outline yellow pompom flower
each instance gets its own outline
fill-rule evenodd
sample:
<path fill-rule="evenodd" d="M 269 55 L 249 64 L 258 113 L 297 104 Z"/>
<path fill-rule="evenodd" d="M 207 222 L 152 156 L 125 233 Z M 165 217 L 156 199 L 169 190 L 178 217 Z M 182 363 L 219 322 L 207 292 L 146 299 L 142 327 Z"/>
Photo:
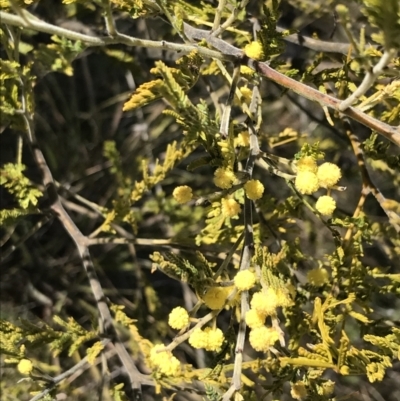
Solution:
<path fill-rule="evenodd" d="M 33 368 L 33 365 L 31 361 L 27 359 L 23 359 L 18 363 L 17 368 L 20 373 L 24 375 L 28 375 L 32 372 Z"/>
<path fill-rule="evenodd" d="M 220 350 L 224 340 L 224 336 L 222 331 L 219 328 L 213 329 L 209 327 L 204 330 L 204 332 L 207 336 L 207 344 L 204 348 L 208 351 L 216 351 L 218 352 Z"/>
<path fill-rule="evenodd" d="M 261 43 L 257 41 L 253 41 L 245 46 L 244 51 L 246 55 L 247 56 L 256 60 L 261 60 L 265 58 L 263 48 Z"/>
<path fill-rule="evenodd" d="M 308 195 L 318 190 L 319 186 L 318 182 L 318 178 L 316 174 L 309 171 L 300 171 L 297 175 L 295 181 L 295 186 L 300 193 Z"/>
<path fill-rule="evenodd" d="M 259 314 L 267 316 L 276 314 L 276 309 L 279 305 L 278 304 L 278 297 L 275 291 L 271 287 L 264 291 L 254 293 L 250 304 L 252 309 L 255 309 Z"/>
<path fill-rule="evenodd" d="M 329 282 L 329 275 L 328 271 L 324 268 L 318 268 L 310 270 L 307 274 L 308 282 L 312 285 L 318 287 L 320 287 Z"/>
<path fill-rule="evenodd" d="M 325 195 L 320 197 L 319 197 L 317 201 L 315 206 L 316 210 L 322 214 L 323 215 L 331 215 L 334 211 L 336 208 L 336 201 L 330 196 Z"/>
<path fill-rule="evenodd" d="M 191 200 L 193 196 L 191 187 L 184 185 L 186 186 L 179 186 L 175 188 L 173 192 L 173 196 L 176 201 L 181 204 L 183 204 Z"/>
<path fill-rule="evenodd" d="M 227 199 L 223 198 L 221 201 L 221 211 L 223 216 L 226 217 L 232 217 L 236 216 L 240 213 L 241 209 L 240 205 L 236 200 L 232 199 Z"/>
<path fill-rule="evenodd" d="M 196 328 L 191 334 L 188 340 L 189 344 L 194 348 L 198 349 L 205 348 L 208 346 L 208 334 L 199 328 Z"/>
<path fill-rule="evenodd" d="M 250 309 L 246 312 L 245 317 L 245 319 L 246 323 L 249 328 L 254 329 L 263 326 L 265 322 L 266 316 L 267 315 L 261 314 L 256 310 L 254 309 Z"/>
<path fill-rule="evenodd" d="M 337 184 L 341 177 L 342 176 L 340 168 L 336 165 L 332 163 L 327 162 L 322 164 L 322 165 L 318 167 L 317 175 L 319 183 L 319 186 L 325 188 L 329 188 Z"/>
<path fill-rule="evenodd" d="M 183 328 L 189 324 L 189 317 L 188 313 L 185 308 L 180 307 L 176 307 L 170 312 L 169 317 L 168 324 L 173 328 L 179 330 Z"/>
<path fill-rule="evenodd" d="M 251 346 L 257 351 L 262 352 L 266 352 L 279 338 L 279 333 L 273 328 L 268 328 L 264 326 L 255 328 L 250 331 L 249 340 Z"/>
<path fill-rule="evenodd" d="M 258 180 L 248 180 L 244 186 L 245 192 L 247 197 L 251 200 L 256 200 L 261 198 L 263 194 L 264 190 L 264 187 L 262 183 Z"/>
<path fill-rule="evenodd" d="M 156 368 L 159 372 L 168 376 L 177 376 L 180 372 L 180 368 L 181 368 L 179 360 L 175 357 L 174 357 L 170 351 L 163 351 L 157 352 L 162 349 L 166 347 L 162 344 L 157 344 L 151 349 L 150 354 L 150 363 L 151 367 Z"/>
<path fill-rule="evenodd" d="M 250 136 L 248 131 L 243 131 L 238 134 L 237 138 L 235 138 L 234 143 L 235 147 L 248 147 L 250 143 Z"/>
<path fill-rule="evenodd" d="M 214 184 L 218 187 L 223 189 L 227 189 L 231 188 L 236 178 L 234 173 L 230 170 L 222 168 L 219 168 L 215 171 L 214 176 Z"/>
<path fill-rule="evenodd" d="M 297 161 L 297 171 L 300 172 L 308 171 L 309 172 L 316 173 L 318 168 L 317 164 L 315 160 L 312 156 L 305 156 Z"/>
<path fill-rule="evenodd" d="M 306 398 L 307 394 L 307 390 L 305 386 L 304 382 L 299 381 L 295 383 L 291 383 L 291 395 L 294 399 L 299 400 Z"/>
<path fill-rule="evenodd" d="M 248 270 L 242 270 L 244 271 L 239 271 L 236 275 L 234 279 L 234 283 L 237 288 L 239 291 L 243 291 L 251 289 L 254 285 L 256 281 L 256 277 L 254 273 Z"/>
<path fill-rule="evenodd" d="M 229 287 L 212 287 L 208 289 L 206 293 L 202 298 L 206 305 L 208 307 L 213 310 L 215 310 L 222 309 L 224 306 L 227 298 L 233 289 L 233 285 Z"/>

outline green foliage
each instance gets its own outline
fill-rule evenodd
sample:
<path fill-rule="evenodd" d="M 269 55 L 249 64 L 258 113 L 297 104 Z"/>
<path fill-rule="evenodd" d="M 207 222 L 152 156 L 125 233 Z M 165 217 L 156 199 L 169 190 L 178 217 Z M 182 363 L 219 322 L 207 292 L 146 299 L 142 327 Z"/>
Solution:
<path fill-rule="evenodd" d="M 1 301 L 34 314 L 16 321 L 5 315 L 0 321 L 0 352 L 10 374 L 5 377 L 6 398 L 28 399 L 29 392 L 50 391 L 41 399 L 57 398 L 60 390 L 73 400 L 90 401 L 100 393 L 104 400 L 126 401 L 142 382 L 146 398 L 164 400 L 196 399 L 217 400 L 295 399 L 322 401 L 345 398 L 358 387 L 373 388 L 389 401 L 395 400 L 384 388 L 391 388 L 390 373 L 400 355 L 399 305 L 400 287 L 400 160 L 397 134 L 399 121 L 399 8 L 397 0 L 353 1 L 337 7 L 342 31 L 350 44 L 337 43 L 339 35 L 307 18 L 330 18 L 335 1 L 217 1 L 117 0 L 88 2 L 67 0 L 52 4 L 40 1 L 36 8 L 21 9 L 30 2 L 1 2 L 6 12 L 1 28 L 2 52 L 0 102 L 6 160 L 0 169 L 0 184 L 18 206 L 0 211 L 1 243 L 6 247 L 4 297 Z M 31 233 L 27 214 L 52 215 L 54 223 Z M 335 164 L 341 180 L 327 185 L 322 163 Z M 248 43 L 261 45 L 266 64 L 242 52 Z M 336 205 L 330 216 L 318 210 L 318 202 L 323 196 Z M 291 33 L 305 22 L 314 34 L 312 38 Z M 300 185 L 301 173 L 317 184 L 310 192 Z M 292 11 L 297 18 L 287 32 L 279 28 Z M 249 183 L 264 188 L 261 198 L 252 197 Z M 354 93 L 353 109 L 338 107 Z M 353 118 L 368 127 L 368 137 Z M 310 105 L 304 98 L 315 100 L 324 107 Z M 188 197 L 175 196 L 182 189 Z"/>

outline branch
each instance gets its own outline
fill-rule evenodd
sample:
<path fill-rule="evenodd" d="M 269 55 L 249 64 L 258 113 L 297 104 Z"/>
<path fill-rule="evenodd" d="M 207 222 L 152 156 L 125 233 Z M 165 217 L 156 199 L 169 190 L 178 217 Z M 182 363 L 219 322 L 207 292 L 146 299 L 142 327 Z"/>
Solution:
<path fill-rule="evenodd" d="M 89 46 L 104 46 L 112 44 L 124 44 L 130 46 L 165 49 L 184 52 L 198 51 L 202 56 L 228 61 L 234 61 L 240 59 L 250 67 L 254 68 L 263 76 L 295 92 L 304 97 L 340 112 L 341 101 L 284 75 L 276 71 L 267 64 L 248 59 L 244 55 L 243 51 L 216 37 L 211 36 L 211 32 L 198 29 L 184 23 L 184 33 L 190 40 L 205 40 L 218 51 L 195 45 L 180 44 L 163 41 L 155 41 L 136 38 L 118 33 L 116 37 L 96 37 L 79 33 L 49 24 L 40 20 L 25 10 L 22 10 L 23 17 L 0 11 L 0 18 L 3 23 L 65 37 L 72 40 L 78 40 Z M 400 147 L 400 129 L 394 127 L 380 121 L 354 108 L 348 107 L 342 113 L 379 133 Z"/>
<path fill-rule="evenodd" d="M 384 69 L 396 55 L 396 49 L 392 49 L 388 51 L 385 51 L 379 62 L 370 70 L 368 71 L 359 87 L 355 91 L 352 95 L 342 102 L 339 106 L 339 110 L 343 112 L 345 110 L 350 106 L 356 102 L 360 97 L 364 95 L 367 91 L 374 83 L 378 76 L 382 73 Z"/>
<path fill-rule="evenodd" d="M 53 390 L 55 386 L 65 379 L 71 376 L 76 372 L 83 368 L 88 362 L 87 363 L 88 356 L 84 357 L 84 358 L 71 368 L 59 375 L 53 378 L 52 379 L 48 387 L 32 398 L 28 401 L 37 401 L 39 400 L 48 394 Z M 103 346 L 107 345 L 107 344 L 111 341 L 107 339 L 102 341 Z"/>
<path fill-rule="evenodd" d="M 118 33 L 113 37 L 99 37 L 87 35 L 53 25 L 40 20 L 30 13 L 25 10 L 23 12 L 23 17 L 0 11 L 0 19 L 2 23 L 18 27 L 28 28 L 33 30 L 63 37 L 76 41 L 80 41 L 87 46 L 91 47 L 96 46 L 105 46 L 115 44 L 124 44 L 129 46 L 133 46 L 171 50 L 188 53 L 195 50 L 205 57 L 229 61 L 235 59 L 229 53 L 225 55 L 213 50 L 200 46 L 175 43 L 164 41 L 155 41 L 136 38 Z"/>
<path fill-rule="evenodd" d="M 342 111 L 340 109 L 340 105 L 342 101 L 319 91 L 282 74 L 272 68 L 266 62 L 259 62 L 250 59 L 248 62 L 249 66 L 255 68 L 260 74 L 282 86 L 283 86 L 312 101 L 320 103 L 320 105 L 328 107 L 345 115 L 378 132 L 390 141 L 400 147 L 400 129 L 380 121 L 364 113 L 356 108 L 350 107 Z"/>

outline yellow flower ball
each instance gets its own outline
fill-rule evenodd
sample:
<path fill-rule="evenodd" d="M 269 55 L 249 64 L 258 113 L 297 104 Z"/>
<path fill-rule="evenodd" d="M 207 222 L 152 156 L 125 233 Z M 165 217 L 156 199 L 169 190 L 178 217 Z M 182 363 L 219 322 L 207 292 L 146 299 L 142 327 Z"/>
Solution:
<path fill-rule="evenodd" d="M 279 333 L 273 328 L 268 328 L 264 326 L 250 330 L 249 340 L 250 344 L 256 351 L 262 352 L 266 352 L 279 338 Z"/>
<path fill-rule="evenodd" d="M 223 198 L 221 201 L 221 211 L 224 217 L 232 217 L 236 216 L 240 213 L 241 209 L 240 205 L 236 200 L 232 199 L 227 199 Z"/>
<path fill-rule="evenodd" d="M 308 282 L 312 285 L 318 287 L 320 287 L 329 282 L 329 275 L 328 271 L 324 268 L 318 268 L 310 270 L 307 274 Z"/>
<path fill-rule="evenodd" d="M 208 334 L 199 328 L 196 328 L 191 334 L 188 340 L 189 344 L 194 348 L 198 349 L 205 348 L 208 346 Z"/>
<path fill-rule="evenodd" d="M 183 204 L 191 200 L 193 196 L 191 187 L 184 185 L 186 186 L 179 186 L 175 188 L 173 192 L 173 196 L 176 201 L 181 204 Z"/>
<path fill-rule="evenodd" d="M 312 156 L 305 156 L 297 161 L 297 171 L 300 172 L 308 171 L 309 172 L 316 173 L 318 168 L 316 161 Z"/>
<path fill-rule="evenodd" d="M 32 372 L 33 368 L 33 365 L 31 361 L 27 359 L 23 359 L 18 363 L 17 368 L 18 370 L 21 374 L 28 375 Z"/>
<path fill-rule="evenodd" d="M 261 43 L 257 41 L 253 41 L 245 46 L 244 51 L 246 55 L 247 56 L 256 60 L 261 60 L 265 58 L 263 48 Z"/>
<path fill-rule="evenodd" d="M 222 331 L 218 328 L 214 329 L 210 328 L 207 328 L 203 331 L 206 333 L 207 337 L 207 344 L 204 348 L 208 351 L 220 351 L 222 345 L 224 340 L 224 336 Z"/>
<path fill-rule="evenodd" d="M 319 187 L 317 175 L 315 173 L 308 171 L 300 171 L 297 175 L 295 181 L 295 186 L 300 193 L 308 195 L 318 190 Z"/>
<path fill-rule="evenodd" d="M 247 197 L 251 200 L 256 200 L 261 198 L 263 194 L 264 190 L 264 187 L 262 183 L 258 180 L 248 180 L 244 186 L 245 192 Z"/>
<path fill-rule="evenodd" d="M 183 328 L 189 324 L 189 317 L 188 313 L 185 308 L 180 307 L 176 307 L 170 312 L 169 317 L 168 324 L 173 328 L 179 330 Z"/>
<path fill-rule="evenodd" d="M 322 164 L 322 165 L 318 167 L 317 175 L 319 183 L 319 186 L 325 188 L 329 188 L 337 184 L 341 177 L 342 176 L 340 168 L 336 165 L 332 163 L 327 162 Z"/>
<path fill-rule="evenodd" d="M 250 304 L 252 309 L 256 310 L 259 314 L 267 316 L 276 314 L 276 309 L 278 306 L 278 297 L 276 293 L 272 288 L 269 288 L 265 291 L 254 293 Z"/>
<path fill-rule="evenodd" d="M 294 399 L 299 400 L 300 400 L 306 397 L 307 395 L 307 390 L 305 386 L 304 382 L 299 381 L 295 383 L 292 383 L 291 386 L 291 395 Z"/>
<path fill-rule="evenodd" d="M 238 272 L 235 277 L 234 280 L 235 285 L 239 291 L 243 291 L 251 289 L 254 285 L 256 281 L 256 277 L 254 273 L 248 270 L 244 270 Z"/>
<path fill-rule="evenodd" d="M 315 206 L 316 210 L 322 214 L 323 215 L 331 215 L 334 211 L 336 208 L 336 202 L 331 196 L 327 196 L 325 195 L 320 197 L 319 197 L 317 201 Z"/>
<path fill-rule="evenodd" d="M 150 365 L 155 368 L 161 373 L 168 376 L 175 376 L 179 375 L 181 366 L 179 360 L 175 357 L 174 357 L 170 351 L 163 351 L 157 352 L 162 349 L 166 347 L 162 344 L 157 344 L 151 349 L 150 354 Z"/>
<path fill-rule="evenodd" d="M 249 328 L 254 329 L 263 326 L 265 322 L 266 316 L 267 315 L 261 314 L 256 310 L 255 309 L 251 309 L 247 311 L 245 315 L 245 319 L 246 323 Z"/>
<path fill-rule="evenodd" d="M 231 188 L 236 178 L 234 173 L 230 170 L 222 168 L 219 168 L 215 171 L 214 176 L 214 184 L 218 187 L 223 189 L 227 189 Z"/>
<path fill-rule="evenodd" d="M 206 293 L 202 298 L 206 305 L 208 307 L 213 310 L 217 310 L 223 308 L 227 299 L 233 288 L 233 286 L 229 286 L 231 287 L 212 287 L 208 289 Z"/>

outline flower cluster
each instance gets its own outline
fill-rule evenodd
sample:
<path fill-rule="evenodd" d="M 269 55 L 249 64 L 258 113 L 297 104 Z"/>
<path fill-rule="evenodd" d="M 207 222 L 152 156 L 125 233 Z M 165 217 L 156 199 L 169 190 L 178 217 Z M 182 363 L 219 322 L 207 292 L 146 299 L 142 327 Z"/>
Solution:
<path fill-rule="evenodd" d="M 235 285 L 239 291 L 243 291 L 251 289 L 254 285 L 256 281 L 256 279 L 255 274 L 249 270 L 245 270 L 238 272 L 235 277 L 234 280 Z"/>
<path fill-rule="evenodd" d="M 237 216 L 240 212 L 241 208 L 238 202 L 235 200 L 231 198 L 225 199 L 227 198 L 223 198 L 221 201 L 221 211 L 224 217 L 233 217 Z"/>
<path fill-rule="evenodd" d="M 201 328 L 196 328 L 190 336 L 188 341 L 190 345 L 197 349 L 203 348 L 209 351 L 218 351 L 220 350 L 224 340 L 224 336 L 221 330 L 217 328 L 215 330 L 209 327 L 204 330 L 199 329 Z"/>
<path fill-rule="evenodd" d="M 264 190 L 264 187 L 262 183 L 258 180 L 248 180 L 244 186 L 245 192 L 247 197 L 251 200 L 256 200 L 261 198 L 263 194 Z"/>
<path fill-rule="evenodd" d="M 173 194 L 174 199 L 179 203 L 182 204 L 186 203 L 191 200 L 193 196 L 191 187 L 184 185 L 186 186 L 179 186 L 174 189 Z"/>
<path fill-rule="evenodd" d="M 329 189 L 335 186 L 341 178 L 341 171 L 339 167 L 332 163 L 326 162 L 319 166 L 317 166 L 316 160 L 311 156 L 306 156 L 297 161 L 297 175 L 295 181 L 295 186 L 300 193 L 307 195 L 309 195 L 315 192 L 320 188 L 325 188 Z M 325 195 L 319 198 L 315 206 L 317 210 L 323 215 L 331 215 L 336 208 L 336 201 L 330 196 Z"/>
<path fill-rule="evenodd" d="M 158 344 L 153 347 L 150 352 L 150 365 L 155 368 L 161 373 L 168 376 L 177 376 L 180 372 L 180 368 L 181 368 L 179 360 L 175 357 L 174 357 L 170 351 L 160 351 L 165 348 L 163 344 Z"/>
<path fill-rule="evenodd" d="M 318 167 L 314 158 L 310 156 L 305 156 L 297 162 L 297 169 L 298 173 L 295 181 L 295 185 L 299 192 L 303 194 L 311 194 L 319 189 L 320 187 L 325 188 L 331 188 L 337 184 L 341 177 L 341 172 L 338 166 L 332 163 L 327 162 Z"/>
<path fill-rule="evenodd" d="M 219 168 L 215 171 L 214 176 L 214 184 L 218 187 L 224 189 L 228 189 L 232 187 L 233 183 L 236 179 L 234 172 L 232 170 L 221 168 Z"/>
<path fill-rule="evenodd" d="M 173 328 L 179 330 L 183 328 L 189 324 L 189 317 L 188 313 L 185 308 L 180 307 L 176 307 L 170 312 L 169 317 L 168 324 Z"/>

